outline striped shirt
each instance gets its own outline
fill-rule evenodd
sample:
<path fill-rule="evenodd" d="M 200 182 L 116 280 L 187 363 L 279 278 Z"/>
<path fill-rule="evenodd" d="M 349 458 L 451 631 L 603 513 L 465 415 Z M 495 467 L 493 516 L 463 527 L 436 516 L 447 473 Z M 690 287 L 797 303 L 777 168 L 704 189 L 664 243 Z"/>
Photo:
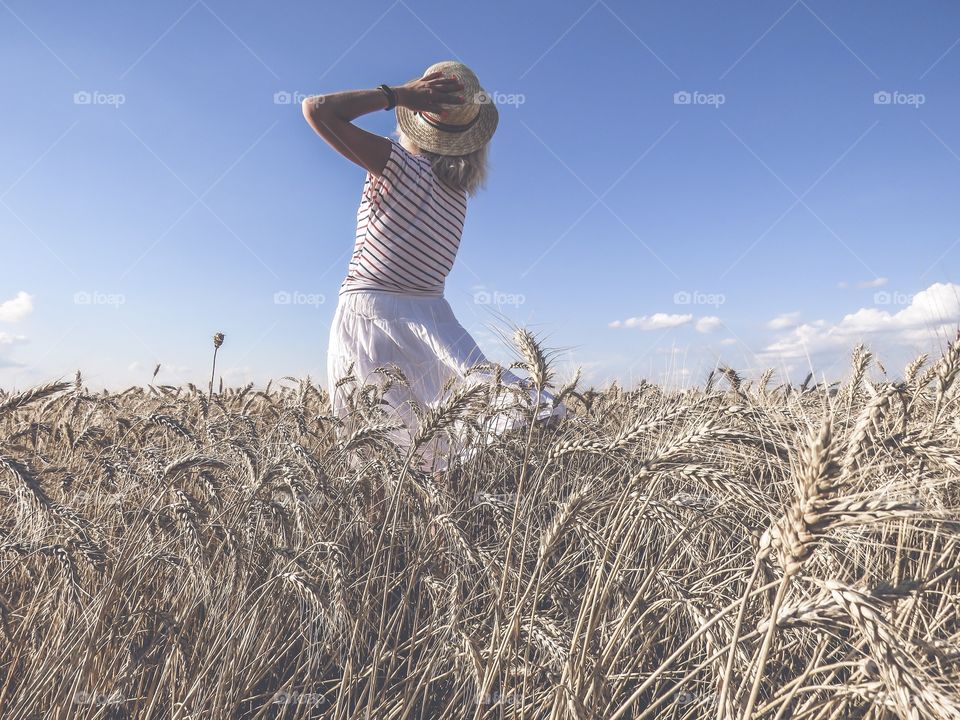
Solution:
<path fill-rule="evenodd" d="M 460 242 L 466 211 L 466 192 L 452 188 L 435 177 L 429 159 L 409 152 L 391 139 L 391 151 L 382 175 L 367 174 L 358 211 L 355 244 L 347 275 L 340 288 L 340 293 L 362 289 L 382 290 L 421 295 L 442 295 L 446 278 L 452 268 Z"/>

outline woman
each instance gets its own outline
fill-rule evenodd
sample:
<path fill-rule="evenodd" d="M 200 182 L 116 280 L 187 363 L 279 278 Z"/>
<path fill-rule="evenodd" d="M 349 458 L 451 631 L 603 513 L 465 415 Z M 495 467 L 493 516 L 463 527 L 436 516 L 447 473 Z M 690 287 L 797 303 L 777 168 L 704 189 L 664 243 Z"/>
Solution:
<path fill-rule="evenodd" d="M 498 124 L 498 111 L 481 87 L 474 73 L 462 63 L 447 61 L 430 66 L 422 77 L 399 86 L 319 95 L 304 99 L 303 110 L 307 122 L 333 149 L 367 170 L 358 216 L 355 245 L 331 327 L 328 354 L 328 383 L 335 414 L 346 417 L 348 387 L 337 382 L 351 373 L 359 384 L 376 380 L 376 369 L 394 365 L 401 370 L 408 384 L 393 383 L 384 398 L 405 426 L 392 436 L 400 445 L 408 445 L 418 429 L 418 415 L 409 406 L 415 402 L 425 409 L 443 401 L 448 381 L 487 379 L 490 373 L 467 372 L 486 360 L 473 338 L 458 322 L 443 295 L 446 278 L 454 263 L 464 224 L 468 196 L 475 194 L 485 182 L 488 143 Z M 373 111 L 396 109 L 399 142 L 362 130 L 351 121 Z M 449 451 L 438 444 L 421 449 L 425 468 L 445 469 Z M 548 392 L 541 392 L 538 418 L 563 417 L 567 411 Z M 505 410 L 487 426 L 498 432 L 525 422 L 516 406 L 510 414 Z M 537 397 L 516 375 L 504 370 L 500 379 L 536 403 Z"/>

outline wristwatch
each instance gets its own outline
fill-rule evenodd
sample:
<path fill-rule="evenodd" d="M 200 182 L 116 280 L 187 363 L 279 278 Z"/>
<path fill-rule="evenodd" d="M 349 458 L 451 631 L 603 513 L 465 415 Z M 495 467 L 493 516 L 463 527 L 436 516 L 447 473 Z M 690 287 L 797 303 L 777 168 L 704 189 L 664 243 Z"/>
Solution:
<path fill-rule="evenodd" d="M 387 97 L 388 104 L 385 110 L 390 110 L 397 106 L 397 96 L 395 91 L 386 84 L 382 84 L 377 87 L 378 89 L 384 92 Z"/>

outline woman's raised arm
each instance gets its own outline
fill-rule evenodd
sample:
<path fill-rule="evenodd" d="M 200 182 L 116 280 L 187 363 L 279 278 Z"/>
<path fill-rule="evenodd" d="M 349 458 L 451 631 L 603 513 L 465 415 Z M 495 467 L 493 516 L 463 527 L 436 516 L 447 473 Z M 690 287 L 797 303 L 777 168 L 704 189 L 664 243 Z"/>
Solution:
<path fill-rule="evenodd" d="M 304 117 L 314 130 L 335 150 L 375 175 L 382 173 L 390 154 L 390 139 L 364 130 L 351 123 L 356 118 L 374 111 L 387 109 L 388 95 L 380 89 L 346 91 L 308 97 L 301 103 Z M 392 88 L 398 104 L 412 109 L 445 115 L 444 106 L 464 103 L 464 98 L 452 94 L 463 88 L 455 78 L 445 78 L 440 71 Z"/>

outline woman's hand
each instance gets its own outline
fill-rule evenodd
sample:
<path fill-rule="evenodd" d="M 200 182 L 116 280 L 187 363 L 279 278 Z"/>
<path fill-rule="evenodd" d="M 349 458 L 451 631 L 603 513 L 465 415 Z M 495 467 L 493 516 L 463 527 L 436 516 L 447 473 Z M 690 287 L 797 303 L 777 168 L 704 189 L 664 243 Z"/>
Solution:
<path fill-rule="evenodd" d="M 426 111 L 444 116 L 446 112 L 445 106 L 465 103 L 464 97 L 455 93 L 463 89 L 463 85 L 454 77 L 445 77 L 442 72 L 437 71 L 416 79 L 395 88 L 397 94 L 398 104 L 416 111 Z"/>

